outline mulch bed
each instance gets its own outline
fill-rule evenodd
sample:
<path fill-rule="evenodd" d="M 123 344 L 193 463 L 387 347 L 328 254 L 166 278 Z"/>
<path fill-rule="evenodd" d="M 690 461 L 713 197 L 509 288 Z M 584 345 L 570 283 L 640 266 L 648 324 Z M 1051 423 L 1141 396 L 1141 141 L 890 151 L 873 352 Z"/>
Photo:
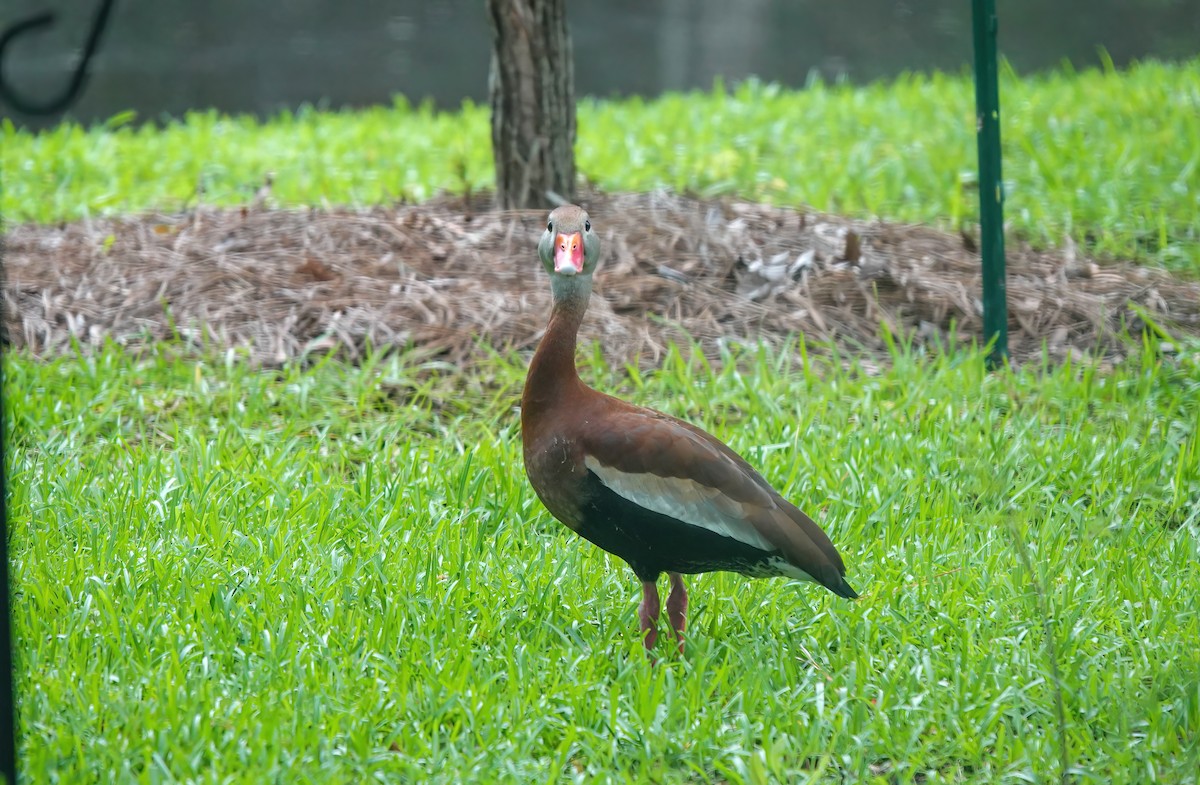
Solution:
<path fill-rule="evenodd" d="M 542 334 L 550 307 L 548 282 L 534 251 L 546 213 L 490 211 L 484 197 L 369 209 L 198 209 L 177 215 L 149 214 L 52 226 L 10 226 L 5 253 L 7 338 L 38 357 L 95 346 L 110 338 L 131 348 L 178 336 L 201 347 L 241 350 L 252 362 L 270 365 L 329 351 L 357 360 L 368 346 L 417 345 L 449 362 L 464 364 L 492 349 L 532 350 Z M 880 325 L 931 348 L 980 339 L 980 261 L 969 239 L 927 227 L 868 221 L 730 200 L 704 200 L 657 192 L 636 194 L 588 193 L 580 197 L 604 243 L 604 257 L 582 337 L 599 339 L 610 361 L 655 364 L 669 341 L 698 340 L 706 352 L 715 352 L 720 342 L 780 341 L 801 331 L 813 342 L 833 342 L 852 352 L 886 354 Z M 1097 263 L 1068 249 L 1042 253 L 1009 241 L 1010 350 L 1016 362 L 1040 358 L 1044 345 L 1052 358 L 1087 355 L 1116 358 L 1131 350 L 1125 335 L 1143 328 L 1142 313 L 1178 334 L 1200 335 L 1200 284 L 1140 266 Z"/>

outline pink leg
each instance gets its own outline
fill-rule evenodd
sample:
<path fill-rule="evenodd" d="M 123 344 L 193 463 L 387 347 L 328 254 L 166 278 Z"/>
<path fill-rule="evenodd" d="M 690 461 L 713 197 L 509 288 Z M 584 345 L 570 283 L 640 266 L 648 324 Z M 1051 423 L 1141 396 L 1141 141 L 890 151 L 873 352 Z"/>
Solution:
<path fill-rule="evenodd" d="M 684 649 L 684 633 L 686 626 L 686 619 L 688 603 L 688 596 L 680 573 L 668 573 L 671 585 L 671 591 L 667 600 L 667 608 L 669 617 L 677 638 L 680 654 Z"/>
<path fill-rule="evenodd" d="M 660 612 L 660 602 L 656 582 L 642 582 L 643 600 L 639 608 L 639 617 L 644 638 L 644 645 L 647 650 L 652 650 L 657 638 L 657 622 Z"/>

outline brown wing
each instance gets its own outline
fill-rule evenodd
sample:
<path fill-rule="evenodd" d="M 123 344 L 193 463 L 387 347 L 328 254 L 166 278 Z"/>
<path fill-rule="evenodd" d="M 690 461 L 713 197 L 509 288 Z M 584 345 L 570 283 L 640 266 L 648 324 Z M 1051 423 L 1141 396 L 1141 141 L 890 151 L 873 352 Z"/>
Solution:
<path fill-rule="evenodd" d="M 841 596 L 856 596 L 844 580 L 844 563 L 827 536 L 813 520 L 783 498 L 741 456 L 704 431 L 669 416 L 609 399 L 602 427 L 582 429 L 581 440 L 587 466 L 605 484 L 620 495 L 647 508 L 771 552 L 777 551 L 784 561 Z"/>

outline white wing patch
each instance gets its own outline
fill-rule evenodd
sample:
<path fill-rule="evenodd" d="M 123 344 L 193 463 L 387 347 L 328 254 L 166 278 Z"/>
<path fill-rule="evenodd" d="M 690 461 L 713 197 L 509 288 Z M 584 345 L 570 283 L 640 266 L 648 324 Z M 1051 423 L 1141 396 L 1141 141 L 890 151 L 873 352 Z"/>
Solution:
<path fill-rule="evenodd" d="M 751 524 L 744 520 L 741 505 L 720 491 L 685 478 L 661 477 L 650 473 L 631 474 L 606 466 L 593 456 L 586 455 L 584 463 L 606 487 L 625 499 L 652 511 L 675 518 L 680 521 L 768 552 L 777 551 Z"/>
<path fill-rule="evenodd" d="M 803 581 L 817 583 L 816 579 L 800 568 L 792 564 L 782 557 L 773 557 L 767 561 L 767 566 L 777 575 L 786 576 Z"/>

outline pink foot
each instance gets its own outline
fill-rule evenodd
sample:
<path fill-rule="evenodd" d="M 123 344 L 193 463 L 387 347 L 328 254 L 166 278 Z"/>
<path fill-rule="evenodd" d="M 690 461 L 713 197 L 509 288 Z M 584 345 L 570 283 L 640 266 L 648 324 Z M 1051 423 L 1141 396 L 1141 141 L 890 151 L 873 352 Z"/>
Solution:
<path fill-rule="evenodd" d="M 658 635 L 657 622 L 660 612 L 660 603 L 659 596 L 655 582 L 642 582 L 643 600 L 639 607 L 639 618 L 645 647 L 648 651 L 653 648 Z"/>
<path fill-rule="evenodd" d="M 671 585 L 671 591 L 667 600 L 668 615 L 677 639 L 679 652 L 682 654 L 684 650 L 684 634 L 686 627 L 686 619 L 688 604 L 688 596 L 680 573 L 668 573 Z"/>

